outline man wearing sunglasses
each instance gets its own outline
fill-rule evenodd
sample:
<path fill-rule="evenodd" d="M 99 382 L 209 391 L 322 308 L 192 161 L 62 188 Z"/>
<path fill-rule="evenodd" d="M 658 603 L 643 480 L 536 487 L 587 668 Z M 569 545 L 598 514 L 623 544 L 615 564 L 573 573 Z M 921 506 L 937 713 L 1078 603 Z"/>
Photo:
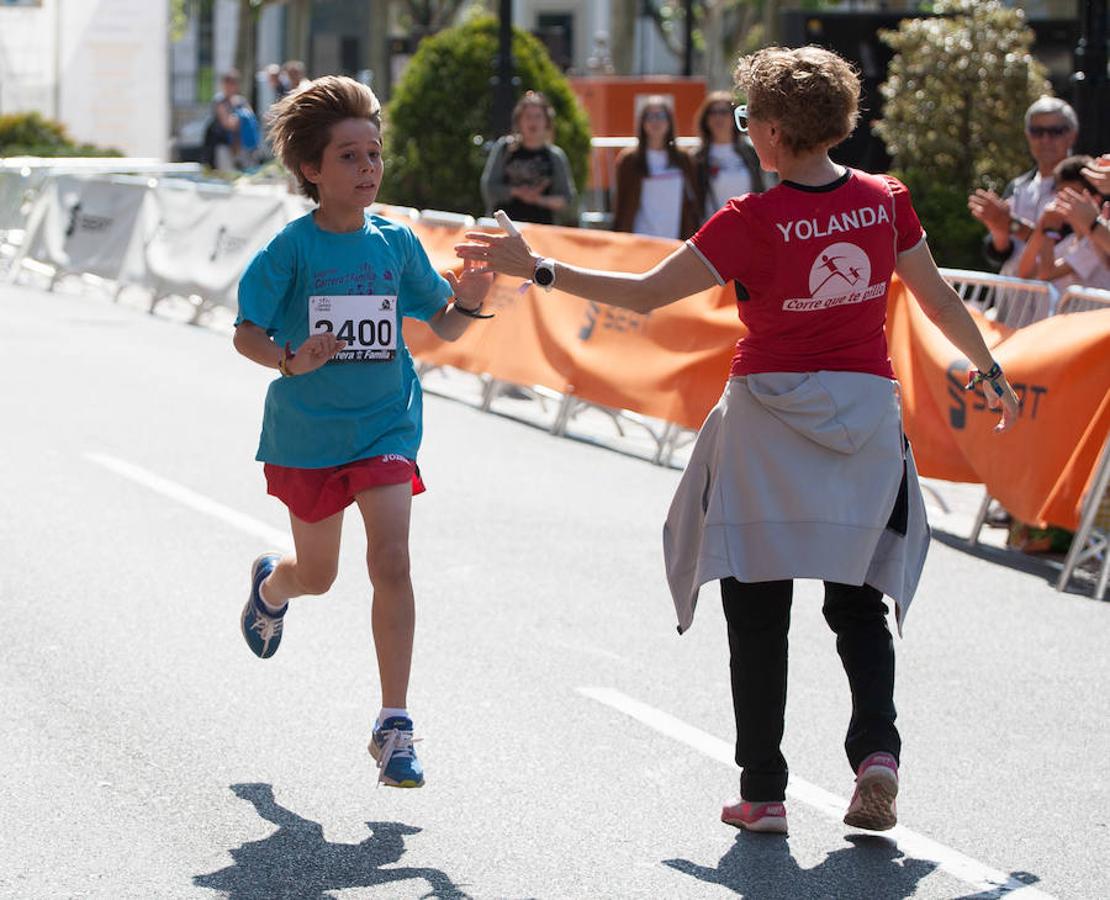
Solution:
<path fill-rule="evenodd" d="M 1000 197 L 991 191 L 978 189 L 969 197 L 968 204 L 971 214 L 989 229 L 984 244 L 984 253 L 991 268 L 1005 274 L 1014 274 L 1024 246 L 1044 208 L 1053 198 L 1056 189 L 1052 175 L 1054 167 L 1071 154 L 1078 129 L 1078 121 L 1074 109 L 1062 99 L 1044 96 L 1034 102 L 1025 113 L 1025 133 L 1030 153 L 1037 164 L 1034 168 L 1009 182 Z"/>

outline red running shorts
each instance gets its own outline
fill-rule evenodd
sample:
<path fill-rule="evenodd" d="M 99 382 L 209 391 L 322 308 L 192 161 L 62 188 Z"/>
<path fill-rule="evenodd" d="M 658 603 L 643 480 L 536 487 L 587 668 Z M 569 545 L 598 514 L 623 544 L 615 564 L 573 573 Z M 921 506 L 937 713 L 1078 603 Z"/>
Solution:
<path fill-rule="evenodd" d="M 341 511 L 354 502 L 356 494 L 375 487 L 411 483 L 414 497 L 426 490 L 415 461 L 398 455 L 391 454 L 359 460 L 338 466 L 315 469 L 287 467 L 266 463 L 264 467 L 268 493 L 282 501 L 296 518 L 311 523 L 319 522 Z"/>

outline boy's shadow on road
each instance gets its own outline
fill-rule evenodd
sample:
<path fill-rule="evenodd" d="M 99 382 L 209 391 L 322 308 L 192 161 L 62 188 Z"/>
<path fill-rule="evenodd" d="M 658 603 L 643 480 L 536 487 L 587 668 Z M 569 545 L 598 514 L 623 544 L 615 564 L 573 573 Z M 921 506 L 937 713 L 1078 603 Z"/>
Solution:
<path fill-rule="evenodd" d="M 914 895 L 919 882 L 937 868 L 936 862 L 907 858 L 894 842 L 886 838 L 856 835 L 846 837 L 854 846 L 833 851 L 815 867 L 803 870 L 794 859 L 785 836 L 758 834 L 741 831 L 730 849 L 720 860 L 716 868 L 708 868 L 683 859 L 664 860 L 665 865 L 704 881 L 729 888 L 745 898 L 800 897 L 815 898 L 834 897 L 838 900 L 898 900 Z"/>
<path fill-rule="evenodd" d="M 398 862 L 405 851 L 404 836 L 419 833 L 422 829 L 395 822 L 367 822 L 373 834 L 358 844 L 333 843 L 324 839 L 322 826 L 278 805 L 270 784 L 232 784 L 234 794 L 252 803 L 262 818 L 278 826 L 278 830 L 264 839 L 245 843 L 230 851 L 234 864 L 218 871 L 193 877 L 193 885 L 226 892 L 231 900 L 260 900 L 279 897 L 302 898 L 326 898 L 327 892 L 408 880 L 425 881 L 429 890 L 415 890 L 423 886 L 414 885 L 414 896 L 461 899 L 467 897 L 442 870 L 423 867 L 384 868 Z"/>

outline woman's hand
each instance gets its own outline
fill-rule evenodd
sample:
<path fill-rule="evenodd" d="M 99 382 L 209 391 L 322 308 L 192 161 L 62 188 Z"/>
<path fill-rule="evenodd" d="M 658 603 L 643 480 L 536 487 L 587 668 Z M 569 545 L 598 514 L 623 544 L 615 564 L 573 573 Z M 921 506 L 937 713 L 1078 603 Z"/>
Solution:
<path fill-rule="evenodd" d="M 339 339 L 332 333 L 326 332 L 310 336 L 286 362 L 286 368 L 293 375 L 305 374 L 321 367 L 341 351 L 347 347 L 347 342 Z"/>
<path fill-rule="evenodd" d="M 1001 409 L 1002 417 L 994 430 L 999 433 L 1009 430 L 1017 421 L 1020 410 L 1020 405 L 1016 395 L 1003 373 L 993 382 L 982 382 L 981 387 L 989 408 L 993 410 Z M 996 385 L 1001 394 L 996 391 Z"/>
<path fill-rule="evenodd" d="M 472 231 L 465 234 L 468 242 L 454 246 L 457 256 L 465 261 L 478 263 L 478 267 L 466 270 L 471 273 L 482 275 L 495 272 L 527 279 L 531 278 L 539 257 L 532 251 L 519 232 L 502 234 Z M 503 228 L 516 230 L 507 218 L 498 217 Z"/>
<path fill-rule="evenodd" d="M 511 190 L 511 196 L 522 201 L 527 204 L 541 207 L 545 205 L 544 201 L 547 199 L 544 193 L 550 184 L 550 179 L 544 179 L 532 185 L 520 185 L 514 186 Z"/>

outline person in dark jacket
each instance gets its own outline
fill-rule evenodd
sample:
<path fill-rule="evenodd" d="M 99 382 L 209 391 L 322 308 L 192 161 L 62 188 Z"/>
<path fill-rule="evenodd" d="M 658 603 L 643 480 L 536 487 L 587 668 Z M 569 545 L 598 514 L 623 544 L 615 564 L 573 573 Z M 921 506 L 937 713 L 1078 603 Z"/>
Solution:
<path fill-rule="evenodd" d="M 554 109 L 542 92 L 529 91 L 517 102 L 512 115 L 512 133 L 500 139 L 492 149 L 481 177 L 481 191 L 489 214 L 501 207 L 515 220 L 553 225 L 557 218 L 572 219 L 576 202 L 576 191 L 568 160 L 563 151 L 553 143 Z"/>
<path fill-rule="evenodd" d="M 638 146 L 625 148 L 617 157 L 613 230 L 684 240 L 693 234 L 701 220 L 694 182 L 693 164 L 689 156 L 678 149 L 676 142 L 675 120 L 671 107 L 663 96 L 653 96 L 646 100 L 637 118 Z"/>

